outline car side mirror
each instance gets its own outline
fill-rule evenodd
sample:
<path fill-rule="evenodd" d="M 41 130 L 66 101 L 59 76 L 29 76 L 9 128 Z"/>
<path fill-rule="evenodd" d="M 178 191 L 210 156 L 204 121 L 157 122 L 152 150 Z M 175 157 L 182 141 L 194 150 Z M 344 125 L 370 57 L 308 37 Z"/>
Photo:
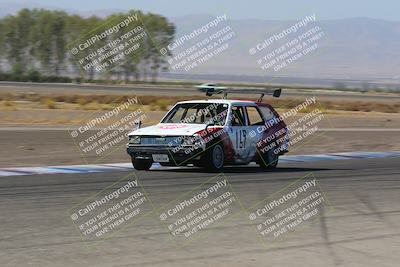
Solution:
<path fill-rule="evenodd" d="M 215 126 L 215 122 L 209 122 L 211 123 L 207 123 L 205 130 L 208 131 L 208 127 L 213 126 Z"/>
<path fill-rule="evenodd" d="M 134 126 L 135 124 L 134 130 L 137 130 L 141 128 L 142 122 L 140 119 L 139 121 L 135 121 Z"/>

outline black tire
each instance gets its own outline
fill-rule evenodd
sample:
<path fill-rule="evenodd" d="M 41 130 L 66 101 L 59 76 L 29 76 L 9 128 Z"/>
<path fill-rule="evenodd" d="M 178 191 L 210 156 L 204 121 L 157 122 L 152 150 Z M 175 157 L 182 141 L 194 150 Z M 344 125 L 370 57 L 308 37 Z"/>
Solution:
<path fill-rule="evenodd" d="M 262 158 L 259 159 L 259 166 L 264 169 L 276 169 L 279 159 L 279 155 L 275 154 L 273 150 L 271 149 L 262 155 Z"/>
<path fill-rule="evenodd" d="M 196 167 L 204 167 L 204 162 L 200 160 L 201 161 L 197 161 L 193 162 L 193 165 Z"/>
<path fill-rule="evenodd" d="M 169 163 L 161 162 L 159 164 L 164 167 L 173 167 L 177 165 L 173 163 Z"/>
<path fill-rule="evenodd" d="M 132 162 L 133 166 L 136 170 L 149 170 L 151 167 L 153 162 L 151 160 L 135 159 L 132 158 Z"/>
<path fill-rule="evenodd" d="M 222 144 L 216 143 L 208 148 L 205 153 L 205 155 L 203 159 L 203 163 L 206 170 L 213 172 L 217 172 L 222 170 L 224 166 L 224 162 L 225 158 L 224 151 Z"/>

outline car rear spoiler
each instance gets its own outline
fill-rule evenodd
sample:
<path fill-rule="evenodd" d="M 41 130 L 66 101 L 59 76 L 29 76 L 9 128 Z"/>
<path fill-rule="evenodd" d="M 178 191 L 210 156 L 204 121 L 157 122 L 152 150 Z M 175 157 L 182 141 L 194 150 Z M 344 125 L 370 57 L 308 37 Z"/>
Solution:
<path fill-rule="evenodd" d="M 223 92 L 224 96 L 223 99 L 227 99 L 228 94 L 232 93 L 241 94 L 259 94 L 261 95 L 259 99 L 258 98 L 258 102 L 261 102 L 264 96 L 267 95 L 271 95 L 274 97 L 280 97 L 282 90 L 282 88 L 266 88 L 262 89 L 254 88 L 234 88 L 222 87 L 220 86 L 203 84 L 195 87 L 200 91 L 206 93 L 206 96 L 211 96 L 215 94 L 222 94 Z"/>

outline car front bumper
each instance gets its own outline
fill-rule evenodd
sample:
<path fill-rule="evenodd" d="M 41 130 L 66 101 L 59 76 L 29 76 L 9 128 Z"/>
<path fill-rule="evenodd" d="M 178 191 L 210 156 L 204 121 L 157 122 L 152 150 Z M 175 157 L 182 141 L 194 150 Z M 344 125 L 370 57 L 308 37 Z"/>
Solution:
<path fill-rule="evenodd" d="M 181 148 L 179 150 L 173 147 L 159 146 L 153 146 L 131 145 L 127 145 L 127 153 L 134 159 L 140 159 L 153 160 L 152 155 L 155 154 L 163 154 L 168 155 L 169 161 L 168 163 L 172 165 L 182 165 L 190 163 L 199 160 L 204 151 L 202 148 L 192 147 L 190 146 Z"/>

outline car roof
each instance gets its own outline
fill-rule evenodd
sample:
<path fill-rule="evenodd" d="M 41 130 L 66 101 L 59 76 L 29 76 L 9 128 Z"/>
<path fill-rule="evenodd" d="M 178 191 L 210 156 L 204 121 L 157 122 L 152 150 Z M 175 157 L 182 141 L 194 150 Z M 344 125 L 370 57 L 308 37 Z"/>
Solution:
<path fill-rule="evenodd" d="M 218 99 L 207 99 L 203 100 L 196 100 L 182 101 L 177 103 L 177 104 L 192 103 L 213 103 L 230 104 L 234 104 L 232 103 L 238 104 L 242 104 L 246 103 L 247 104 L 251 103 L 253 104 L 257 104 L 257 102 L 256 101 L 248 100 L 236 100 Z"/>

